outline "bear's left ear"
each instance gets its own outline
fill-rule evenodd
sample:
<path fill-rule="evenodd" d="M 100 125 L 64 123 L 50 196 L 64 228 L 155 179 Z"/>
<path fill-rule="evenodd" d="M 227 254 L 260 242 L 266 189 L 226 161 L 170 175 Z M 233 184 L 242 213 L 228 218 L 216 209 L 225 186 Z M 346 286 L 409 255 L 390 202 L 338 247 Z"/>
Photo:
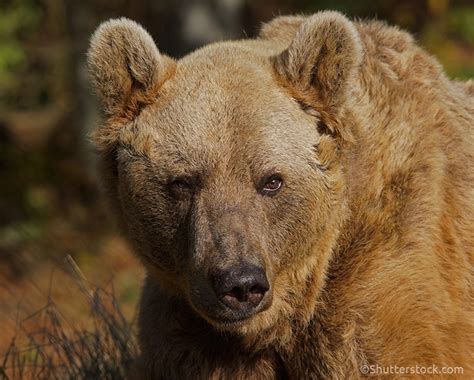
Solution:
<path fill-rule="evenodd" d="M 273 64 L 276 71 L 285 86 L 290 87 L 296 95 L 303 99 L 297 99 L 310 107 L 316 105 L 324 107 L 330 112 L 337 112 L 338 108 L 346 101 L 351 82 L 355 77 L 362 60 L 362 50 L 359 35 L 353 23 L 344 16 L 337 12 L 327 11 L 314 14 L 302 22 L 288 48 L 273 58 Z"/>

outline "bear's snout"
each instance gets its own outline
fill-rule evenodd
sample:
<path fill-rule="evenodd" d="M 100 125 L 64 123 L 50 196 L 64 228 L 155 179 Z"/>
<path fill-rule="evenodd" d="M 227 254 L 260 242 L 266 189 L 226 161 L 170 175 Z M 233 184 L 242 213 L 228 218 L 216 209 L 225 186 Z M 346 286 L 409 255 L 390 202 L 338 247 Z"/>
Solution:
<path fill-rule="evenodd" d="M 214 291 L 219 301 L 229 308 L 236 312 L 242 313 L 248 315 L 253 313 L 261 303 L 270 286 L 264 269 L 259 266 L 247 264 L 239 264 L 217 273 L 211 276 L 211 280 Z"/>

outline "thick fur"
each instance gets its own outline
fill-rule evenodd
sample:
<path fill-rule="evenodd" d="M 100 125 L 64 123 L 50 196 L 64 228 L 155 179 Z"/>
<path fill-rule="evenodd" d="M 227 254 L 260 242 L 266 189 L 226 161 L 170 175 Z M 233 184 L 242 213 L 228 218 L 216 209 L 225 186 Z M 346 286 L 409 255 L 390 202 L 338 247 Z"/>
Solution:
<path fill-rule="evenodd" d="M 211 44 L 176 62 L 159 53 L 148 34 L 137 25 L 124 19 L 104 23 L 93 36 L 88 61 L 108 118 L 93 136 L 102 155 L 103 171 L 112 204 L 124 229 L 148 271 L 140 309 L 141 376 L 160 379 L 191 379 L 360 378 L 362 365 L 463 367 L 465 377 L 473 377 L 474 316 L 474 101 L 471 81 L 465 84 L 448 80 L 437 61 L 418 47 L 409 34 L 379 22 L 352 22 L 336 12 L 321 12 L 309 17 L 281 17 L 264 26 L 259 39 Z M 264 266 L 271 285 L 269 306 L 244 321 L 231 324 L 219 321 L 226 313 L 213 298 L 206 279 L 211 271 L 244 259 Z M 282 174 L 285 186 L 272 198 L 257 193 L 259 180 L 274 170 Z M 184 175 L 196 180 L 196 187 L 183 194 L 170 189 L 173 179 Z"/>

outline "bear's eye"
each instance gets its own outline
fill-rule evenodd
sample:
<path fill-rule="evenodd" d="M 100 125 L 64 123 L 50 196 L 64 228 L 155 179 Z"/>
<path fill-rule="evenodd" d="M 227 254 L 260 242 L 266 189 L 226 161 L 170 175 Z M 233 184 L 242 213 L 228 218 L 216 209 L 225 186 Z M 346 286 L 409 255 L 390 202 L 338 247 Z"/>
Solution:
<path fill-rule="evenodd" d="M 193 191 L 195 186 L 193 180 L 189 178 L 185 177 L 175 177 L 170 180 L 169 185 L 171 192 L 177 195 Z"/>
<path fill-rule="evenodd" d="M 172 186 L 177 189 L 184 190 L 186 190 L 190 188 L 190 184 L 187 181 L 183 180 L 175 180 L 172 182 Z"/>
<path fill-rule="evenodd" d="M 281 176 L 279 174 L 275 174 L 265 178 L 263 182 L 263 186 L 261 187 L 261 191 L 262 195 L 268 195 L 270 196 L 275 194 L 281 189 L 283 184 L 283 180 Z"/>

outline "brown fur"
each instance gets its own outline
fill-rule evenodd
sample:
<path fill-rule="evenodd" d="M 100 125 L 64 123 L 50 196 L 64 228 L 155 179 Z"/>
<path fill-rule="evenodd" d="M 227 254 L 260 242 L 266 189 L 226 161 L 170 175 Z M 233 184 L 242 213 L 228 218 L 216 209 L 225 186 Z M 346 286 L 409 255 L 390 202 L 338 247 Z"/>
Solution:
<path fill-rule="evenodd" d="M 474 215 L 474 106 L 472 82 L 465 85 L 448 80 L 437 61 L 420 49 L 408 34 L 378 22 L 352 22 L 336 12 L 321 12 L 309 17 L 281 17 L 264 26 L 259 39 L 211 44 L 176 62 L 159 53 L 148 34 L 135 23 L 122 19 L 103 24 L 93 36 L 88 59 L 96 87 L 103 101 L 108 121 L 95 134 L 112 205 L 148 272 L 141 301 L 140 326 L 143 376 L 162 379 L 307 378 L 359 378 L 361 365 L 464 367 L 464 376 L 473 377 L 474 327 L 473 287 Z M 206 278 L 212 270 L 221 269 L 243 259 L 264 266 L 271 286 L 267 307 L 240 323 L 221 322 L 227 313 L 213 298 Z M 285 181 L 282 190 L 271 198 L 257 192 L 261 178 L 278 171 Z M 180 192 L 170 187 L 174 178 L 184 177 L 196 181 L 192 191 Z"/>

